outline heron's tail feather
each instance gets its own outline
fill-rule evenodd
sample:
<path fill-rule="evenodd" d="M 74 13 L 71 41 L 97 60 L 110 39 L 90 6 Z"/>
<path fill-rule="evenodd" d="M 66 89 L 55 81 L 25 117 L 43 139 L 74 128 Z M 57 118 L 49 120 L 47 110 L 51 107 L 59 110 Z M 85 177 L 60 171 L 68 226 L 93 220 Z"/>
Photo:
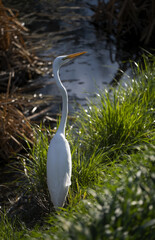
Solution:
<path fill-rule="evenodd" d="M 68 174 L 67 172 L 66 174 L 64 184 L 65 188 L 66 187 L 71 185 L 71 179 L 69 175 Z"/>

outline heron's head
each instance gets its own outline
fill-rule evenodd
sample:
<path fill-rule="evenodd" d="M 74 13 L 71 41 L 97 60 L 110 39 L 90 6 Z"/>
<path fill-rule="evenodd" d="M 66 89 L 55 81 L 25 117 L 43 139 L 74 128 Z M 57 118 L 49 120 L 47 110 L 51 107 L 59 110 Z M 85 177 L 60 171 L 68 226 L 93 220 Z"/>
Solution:
<path fill-rule="evenodd" d="M 53 69 L 54 67 L 54 66 L 59 69 L 61 66 L 67 63 L 77 57 L 84 54 L 85 52 L 86 54 L 85 50 L 84 52 L 80 52 L 68 55 L 60 56 L 59 56 L 54 60 L 53 65 Z"/>

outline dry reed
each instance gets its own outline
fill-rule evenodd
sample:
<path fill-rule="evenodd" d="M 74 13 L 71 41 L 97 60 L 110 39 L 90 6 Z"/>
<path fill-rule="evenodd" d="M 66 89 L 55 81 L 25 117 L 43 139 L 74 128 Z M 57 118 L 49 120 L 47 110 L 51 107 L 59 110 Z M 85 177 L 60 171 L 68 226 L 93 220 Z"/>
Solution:
<path fill-rule="evenodd" d="M 22 144 L 24 138 L 28 140 L 28 141 L 32 143 L 33 141 L 32 129 L 30 124 L 26 117 L 22 112 L 22 108 L 24 101 L 18 101 L 18 97 L 9 96 L 9 86 L 11 81 L 11 77 L 10 76 L 8 84 L 7 93 L 5 94 L 0 94 L 0 158 L 6 160 L 8 160 L 11 155 L 18 152 L 22 149 L 23 145 Z"/>
<path fill-rule="evenodd" d="M 31 145 L 33 142 L 33 130 L 31 125 L 39 116 L 42 119 L 51 108 L 52 107 L 48 105 L 53 101 L 53 96 L 42 96 L 23 94 L 17 93 L 14 95 L 10 93 L 11 78 L 11 74 L 10 74 L 8 82 L 7 90 L 5 94 L 3 93 L 0 94 L 0 160 L 7 160 L 22 149 L 23 149 L 23 145 L 26 139 Z M 45 119 L 53 122 L 57 121 L 55 119 L 49 116 L 46 116 Z"/>
<path fill-rule="evenodd" d="M 98 7 L 91 6 L 95 13 L 93 17 L 93 21 L 97 27 L 103 29 L 103 31 L 121 38 L 125 37 L 126 39 L 131 38 L 135 41 L 135 38 L 138 38 L 138 41 L 146 45 L 153 41 L 153 37 L 155 28 L 155 1 L 153 0 L 116 0 L 110 0 L 108 1 L 98 1 Z"/>
<path fill-rule="evenodd" d="M 43 72 L 41 68 L 43 64 L 35 55 L 28 50 L 28 46 L 25 42 L 26 35 L 28 34 L 28 29 L 24 25 L 24 24 L 19 22 L 18 18 L 18 11 L 7 8 L 3 5 L 2 0 L 0 0 L 0 91 L 5 92 L 7 87 L 8 79 L 10 72 L 12 73 L 12 84 L 14 81 L 14 85 L 21 85 L 26 80 L 32 78 L 32 76 L 36 74 L 40 74 Z"/>

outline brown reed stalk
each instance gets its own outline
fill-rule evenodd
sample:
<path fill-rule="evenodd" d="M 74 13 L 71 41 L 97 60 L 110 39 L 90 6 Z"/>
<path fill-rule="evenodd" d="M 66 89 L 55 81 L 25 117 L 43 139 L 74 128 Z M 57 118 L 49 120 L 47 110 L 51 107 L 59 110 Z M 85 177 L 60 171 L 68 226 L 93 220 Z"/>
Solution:
<path fill-rule="evenodd" d="M 43 73 L 42 69 L 44 64 L 39 58 L 35 56 L 35 54 L 29 51 L 28 46 L 25 42 L 26 37 L 28 34 L 28 29 L 18 19 L 18 11 L 7 8 L 3 5 L 2 0 L 0 0 L 0 91 L 6 91 L 9 75 L 11 71 L 14 76 L 12 79 L 12 83 L 16 83 L 16 85 L 19 85 L 28 79 L 32 78 L 32 75 L 41 74 Z"/>

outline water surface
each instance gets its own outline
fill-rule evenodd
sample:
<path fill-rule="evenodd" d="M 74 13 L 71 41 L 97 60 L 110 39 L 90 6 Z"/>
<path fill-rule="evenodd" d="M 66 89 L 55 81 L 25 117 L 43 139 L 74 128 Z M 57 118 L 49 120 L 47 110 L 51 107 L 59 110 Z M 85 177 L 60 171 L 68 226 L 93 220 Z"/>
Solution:
<path fill-rule="evenodd" d="M 33 34 L 37 36 L 35 40 L 36 44 L 44 42 L 42 49 L 38 53 L 38 55 L 48 61 L 52 61 L 56 56 L 69 54 L 82 51 L 86 51 L 88 52 L 62 68 L 60 72 L 62 81 L 68 92 L 71 105 L 75 101 L 85 106 L 86 100 L 85 102 L 86 97 L 92 97 L 100 89 L 108 88 L 110 82 L 112 81 L 120 66 L 120 61 L 117 57 L 116 47 L 108 41 L 104 35 L 100 36 L 91 22 L 91 18 L 93 13 L 88 4 L 97 4 L 97 0 L 90 1 L 86 0 L 81 1 L 75 0 L 69 1 L 65 0 L 49 1 L 45 0 L 39 1 L 29 0 L 31 1 L 22 1 L 16 0 L 9 5 L 14 5 L 15 8 L 19 9 L 20 14 L 23 18 L 23 20 Z M 55 84 L 49 84 L 42 89 L 38 91 L 42 93 L 42 94 L 59 95 L 58 89 Z M 38 79 L 44 82 L 54 82 L 54 80 L 49 74 Z M 10 0 L 6 1 L 10 3 Z"/>

